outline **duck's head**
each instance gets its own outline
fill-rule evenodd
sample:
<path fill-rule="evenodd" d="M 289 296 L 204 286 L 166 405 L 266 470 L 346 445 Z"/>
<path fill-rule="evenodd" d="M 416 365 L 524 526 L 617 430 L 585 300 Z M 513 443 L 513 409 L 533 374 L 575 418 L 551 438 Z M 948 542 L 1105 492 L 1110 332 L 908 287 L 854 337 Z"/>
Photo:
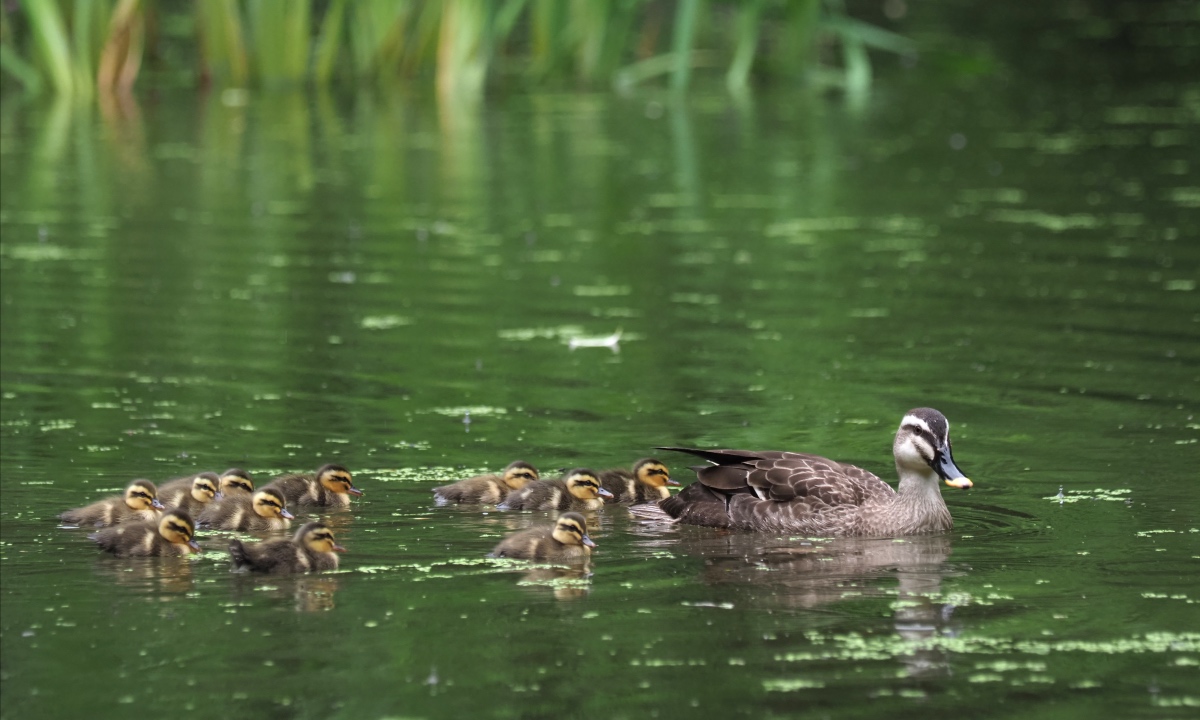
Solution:
<path fill-rule="evenodd" d="M 158 524 L 159 535 L 170 543 L 187 545 L 194 552 L 200 552 L 200 547 L 194 539 L 195 525 L 191 517 L 185 510 L 174 510 L 163 515 Z"/>
<path fill-rule="evenodd" d="M 363 491 L 353 486 L 350 472 L 342 466 L 334 464 L 326 464 L 317 471 L 317 479 L 324 488 L 331 492 L 356 496 L 363 496 Z"/>
<path fill-rule="evenodd" d="M 537 469 L 530 464 L 523 461 L 514 461 L 505 468 L 502 477 L 504 483 L 512 490 L 519 490 L 529 483 L 539 479 L 539 473 Z"/>
<path fill-rule="evenodd" d="M 245 470 L 238 468 L 230 468 L 222 473 L 219 482 L 219 489 L 222 494 L 229 495 L 236 493 L 243 492 L 249 494 L 253 493 L 254 485 L 250 476 Z"/>
<path fill-rule="evenodd" d="M 214 472 L 205 472 L 199 474 L 194 477 L 190 493 L 193 499 L 201 503 L 208 503 L 215 499 L 220 499 L 222 495 L 219 489 L 221 480 Z"/>
<path fill-rule="evenodd" d="M 646 458 L 636 462 L 633 467 L 633 473 L 639 482 L 652 487 L 661 487 L 665 485 L 677 486 L 681 484 L 671 479 L 668 468 L 659 460 L 652 458 Z"/>
<path fill-rule="evenodd" d="M 573 512 L 563 514 L 557 518 L 552 534 L 555 540 L 566 545 L 581 545 L 587 548 L 595 548 L 596 544 L 587 534 L 586 520 L 581 514 Z"/>
<path fill-rule="evenodd" d="M 286 501 L 282 494 L 273 488 L 265 487 L 254 493 L 252 497 L 252 506 L 255 513 L 264 518 L 281 518 L 289 520 L 295 518 L 286 508 Z"/>
<path fill-rule="evenodd" d="M 906 414 L 896 435 L 893 449 L 898 473 L 902 476 L 914 474 L 933 479 L 939 478 L 949 486 L 962 489 L 972 488 L 973 484 L 955 464 L 952 456 L 948 421 L 941 412 L 930 408 L 915 408 Z"/>
<path fill-rule="evenodd" d="M 134 511 L 144 511 L 152 508 L 162 510 L 164 507 L 157 497 L 156 487 L 150 480 L 138 479 L 131 482 L 125 490 L 123 496 L 125 504 Z"/>
<path fill-rule="evenodd" d="M 316 522 L 310 522 L 301 527 L 294 536 L 294 542 L 303 546 L 315 553 L 345 552 L 345 548 L 336 543 L 332 531 L 322 523 Z"/>
<path fill-rule="evenodd" d="M 598 497 L 609 498 L 613 497 L 612 493 L 602 487 L 597 476 L 591 469 L 572 469 L 568 474 L 565 482 L 571 495 L 580 500 L 593 500 Z"/>

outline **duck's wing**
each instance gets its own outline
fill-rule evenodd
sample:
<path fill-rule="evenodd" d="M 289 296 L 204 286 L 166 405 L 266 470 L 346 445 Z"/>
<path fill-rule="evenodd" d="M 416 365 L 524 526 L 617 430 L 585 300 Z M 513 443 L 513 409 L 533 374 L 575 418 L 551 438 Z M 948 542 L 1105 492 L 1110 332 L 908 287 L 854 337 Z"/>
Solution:
<path fill-rule="evenodd" d="M 750 493 L 758 499 L 782 502 L 799 501 L 818 506 L 860 505 L 873 495 L 894 493 L 892 488 L 872 473 L 856 466 L 837 462 L 815 455 L 783 451 L 707 450 L 680 448 L 661 448 L 686 452 L 705 459 L 713 464 L 694 468 L 701 485 L 720 494 Z"/>

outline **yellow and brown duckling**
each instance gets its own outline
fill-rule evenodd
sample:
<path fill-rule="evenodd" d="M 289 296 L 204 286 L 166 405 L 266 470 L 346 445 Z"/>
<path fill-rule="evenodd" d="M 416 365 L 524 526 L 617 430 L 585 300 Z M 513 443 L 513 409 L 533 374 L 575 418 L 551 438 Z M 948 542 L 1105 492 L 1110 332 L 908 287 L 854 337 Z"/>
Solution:
<path fill-rule="evenodd" d="M 591 551 L 597 545 L 587 534 L 586 518 L 575 512 L 568 512 L 559 516 L 554 524 L 536 527 L 515 533 L 503 539 L 490 553 L 490 557 L 534 560 L 550 562 L 584 562 L 590 557 Z"/>
<path fill-rule="evenodd" d="M 277 489 L 291 506 L 309 505 L 343 507 L 349 506 L 351 496 L 361 496 L 364 492 L 353 485 L 350 472 L 342 466 L 334 464 L 326 464 L 313 473 L 286 474 L 272 479 L 267 486 Z"/>
<path fill-rule="evenodd" d="M 166 509 L 183 509 L 193 516 L 198 515 L 209 502 L 221 499 L 222 495 L 219 490 L 220 478 L 215 472 L 203 472 L 192 476 L 176 479 L 158 486 L 158 499 Z"/>
<path fill-rule="evenodd" d="M 152 556 L 183 556 L 193 552 L 199 552 L 200 548 L 194 539 L 195 525 L 191 516 L 185 510 L 171 510 L 158 519 L 123 523 L 119 525 L 105 528 L 89 536 L 103 549 L 119 557 Z"/>
<path fill-rule="evenodd" d="M 254 483 L 248 472 L 240 468 L 229 468 L 220 475 L 219 490 L 223 495 L 229 495 L 239 493 L 252 494 L 254 490 Z"/>
<path fill-rule="evenodd" d="M 492 473 L 479 475 L 432 489 L 438 504 L 460 503 L 473 504 L 495 504 L 501 502 L 513 491 L 520 490 L 528 484 L 539 480 L 538 470 L 529 463 L 522 461 L 513 461 L 500 474 Z"/>
<path fill-rule="evenodd" d="M 644 458 L 633 464 L 632 471 L 621 468 L 601 471 L 599 475 L 602 486 L 613 494 L 614 498 L 610 502 L 628 505 L 652 502 L 657 502 L 670 496 L 667 486 L 678 486 L 680 483 L 670 478 L 668 468 L 660 461 L 654 458 Z"/>
<path fill-rule="evenodd" d="M 292 538 L 246 544 L 237 539 L 231 540 L 229 548 L 234 570 L 282 574 L 288 573 L 324 571 L 337 569 L 339 562 L 338 554 L 346 549 L 337 544 L 330 529 L 322 523 L 310 522 L 301 527 Z"/>
<path fill-rule="evenodd" d="M 110 497 L 83 507 L 66 511 L 58 516 L 65 523 L 81 526 L 89 525 L 102 527 L 131 521 L 144 520 L 150 521 L 157 520 L 163 507 L 162 503 L 158 500 L 156 486 L 150 480 L 138 479 L 131 482 L 120 496 Z"/>
<path fill-rule="evenodd" d="M 604 504 L 604 498 L 612 498 L 612 493 L 602 487 L 596 473 L 589 469 L 578 468 L 568 472 L 564 477 L 551 480 L 543 480 L 529 483 L 519 490 L 514 491 L 501 503 L 496 507 L 511 510 L 556 510 L 593 511 L 598 509 Z"/>
<path fill-rule="evenodd" d="M 264 532 L 287 529 L 293 516 L 286 508 L 286 501 L 281 493 L 273 487 L 265 487 L 248 496 L 241 494 L 226 497 L 219 501 L 211 503 L 205 508 L 197 519 L 199 526 L 205 528 L 251 532 Z"/>

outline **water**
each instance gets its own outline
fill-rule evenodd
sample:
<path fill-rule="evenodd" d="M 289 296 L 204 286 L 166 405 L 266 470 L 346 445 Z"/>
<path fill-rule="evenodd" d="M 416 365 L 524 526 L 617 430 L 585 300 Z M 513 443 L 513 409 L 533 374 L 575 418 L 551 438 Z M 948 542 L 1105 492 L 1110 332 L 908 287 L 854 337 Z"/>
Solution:
<path fill-rule="evenodd" d="M 1200 640 L 1200 510 L 1194 482 L 1200 424 L 1196 134 L 1200 90 L 1159 47 L 1140 47 L 1134 70 L 1074 39 L 1100 69 L 1084 83 L 1066 67 L 1046 77 L 1014 59 L 1008 82 L 948 87 L 919 74 L 882 82 L 865 108 L 793 92 L 764 93 L 744 103 L 701 92 L 681 105 L 656 94 L 505 94 L 480 107 L 439 105 L 428 97 L 152 94 L 90 110 L 7 98 L 0 119 L 2 535 L 3 717 L 178 715 L 204 717 L 573 717 L 1014 715 L 1196 717 Z M 623 466 L 665 444 L 808 450 L 859 464 L 892 481 L 890 440 L 903 411 L 925 404 L 950 418 L 957 459 L 976 488 L 946 495 L 957 526 L 945 537 L 848 541 L 753 536 L 635 523 L 623 509 L 605 509 L 592 533 L 600 546 L 590 575 L 498 565 L 482 558 L 502 535 L 546 516 L 432 506 L 430 487 L 520 458 L 543 469 Z M 201 536 L 207 552 L 187 563 L 101 558 L 79 530 L 56 528 L 54 514 L 119 489 L 127 480 L 242 465 L 258 476 L 341 461 L 368 494 L 327 520 L 350 551 L 336 575 L 266 579 L 230 575 L 222 535 Z M 568 348 L 568 339 L 621 330 L 620 348 Z M 686 458 L 663 453 L 677 479 L 690 481 Z"/>

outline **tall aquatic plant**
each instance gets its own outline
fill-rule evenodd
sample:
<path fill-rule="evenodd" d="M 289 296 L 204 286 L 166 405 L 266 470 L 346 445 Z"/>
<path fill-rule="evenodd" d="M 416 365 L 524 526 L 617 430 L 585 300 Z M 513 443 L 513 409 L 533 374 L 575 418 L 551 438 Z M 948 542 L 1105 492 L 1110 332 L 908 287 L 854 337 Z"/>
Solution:
<path fill-rule="evenodd" d="M 735 91 L 748 87 L 756 74 L 798 80 L 813 78 L 861 94 L 871 85 L 872 69 L 869 51 L 909 52 L 912 44 L 900 36 L 851 18 L 841 0 L 200 0 L 188 5 L 171 5 L 144 0 L 24 0 L 0 28 L 0 71 L 32 90 L 45 84 L 66 95 L 127 89 L 137 80 L 153 23 L 147 17 L 192 12 L 201 83 L 227 87 L 329 84 L 354 79 L 388 83 L 419 75 L 432 77 L 440 92 L 480 95 L 491 76 L 537 83 L 613 84 L 626 87 L 663 78 L 674 91 L 685 91 L 697 73 L 723 68 L 726 84 Z M 840 50 L 835 67 L 821 69 L 818 59 L 829 46 Z"/>

